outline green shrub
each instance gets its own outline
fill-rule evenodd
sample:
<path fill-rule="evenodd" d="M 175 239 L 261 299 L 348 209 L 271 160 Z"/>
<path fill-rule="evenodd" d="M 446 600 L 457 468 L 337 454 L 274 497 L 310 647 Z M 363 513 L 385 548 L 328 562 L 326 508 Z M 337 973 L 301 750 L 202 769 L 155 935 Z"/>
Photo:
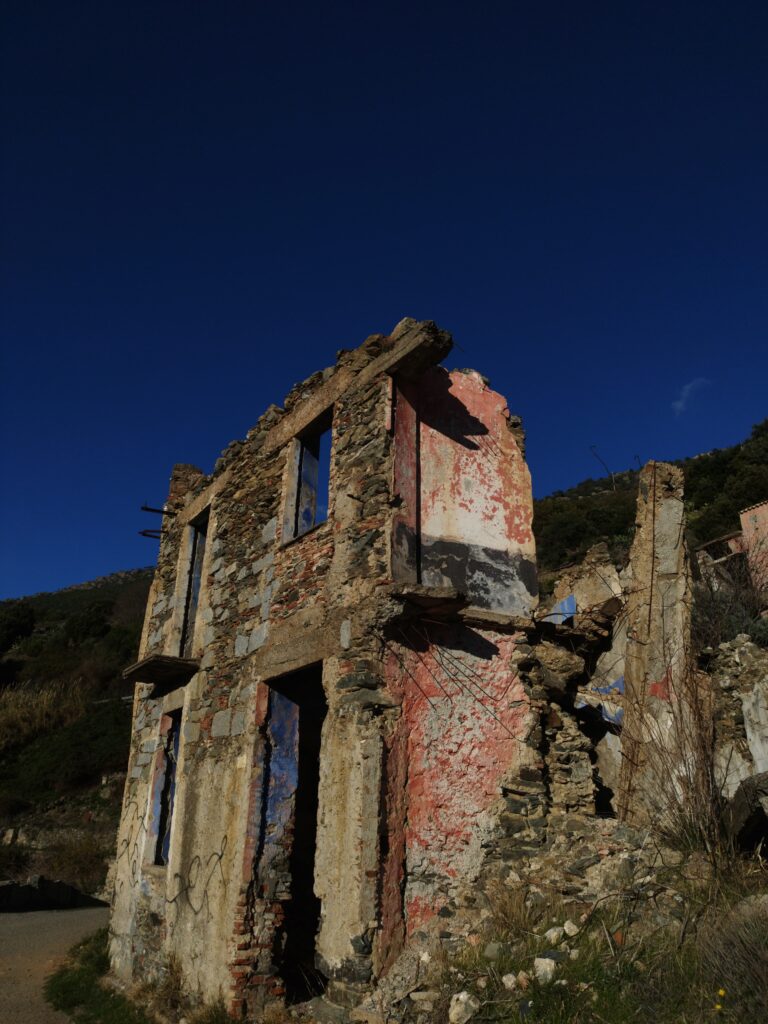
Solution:
<path fill-rule="evenodd" d="M 91 639 L 103 637 L 110 629 L 109 617 L 112 610 L 112 601 L 96 601 L 81 612 L 68 618 L 65 623 L 64 632 L 67 641 L 71 644 L 81 644 Z"/>
<path fill-rule="evenodd" d="M 712 918 L 701 930 L 698 940 L 698 947 L 705 974 L 718 981 L 718 988 L 724 991 L 718 998 L 725 1019 L 735 1021 L 768 1021 L 768 895 L 749 898 L 725 913 Z"/>

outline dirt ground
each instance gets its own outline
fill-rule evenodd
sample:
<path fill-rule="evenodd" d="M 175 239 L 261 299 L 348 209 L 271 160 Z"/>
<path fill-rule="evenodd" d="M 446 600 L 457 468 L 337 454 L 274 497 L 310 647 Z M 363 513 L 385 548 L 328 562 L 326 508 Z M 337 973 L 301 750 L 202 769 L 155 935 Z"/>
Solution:
<path fill-rule="evenodd" d="M 0 1021 L 4 1024 L 63 1024 L 70 1019 L 63 1014 L 54 1010 L 45 1002 L 42 992 L 43 982 L 63 958 L 71 946 L 84 936 L 106 925 L 108 918 L 108 908 L 89 908 L 76 910 L 0 914 Z"/>

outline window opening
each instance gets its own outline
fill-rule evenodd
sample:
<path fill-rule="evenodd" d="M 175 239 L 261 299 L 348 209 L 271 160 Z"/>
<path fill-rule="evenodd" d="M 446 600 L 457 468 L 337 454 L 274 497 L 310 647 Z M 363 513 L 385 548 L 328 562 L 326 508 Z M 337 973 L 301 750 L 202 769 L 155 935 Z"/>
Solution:
<path fill-rule="evenodd" d="M 327 519 L 329 498 L 332 430 L 332 411 L 328 410 L 315 424 L 298 439 L 300 444 L 296 493 L 296 506 L 294 512 L 293 537 L 299 537 Z"/>
<path fill-rule="evenodd" d="M 195 623 L 199 601 L 202 578 L 202 570 L 206 546 L 208 523 L 208 511 L 191 524 L 190 528 L 192 532 L 191 541 L 190 566 L 180 648 L 182 657 L 189 658 L 193 657 L 193 644 Z"/>
<path fill-rule="evenodd" d="M 180 740 L 182 710 L 178 709 L 169 713 L 170 725 L 165 734 L 161 769 L 162 779 L 160 784 L 158 830 L 154 861 L 156 865 L 167 866 L 169 860 L 171 828 L 175 796 L 176 778 Z"/>

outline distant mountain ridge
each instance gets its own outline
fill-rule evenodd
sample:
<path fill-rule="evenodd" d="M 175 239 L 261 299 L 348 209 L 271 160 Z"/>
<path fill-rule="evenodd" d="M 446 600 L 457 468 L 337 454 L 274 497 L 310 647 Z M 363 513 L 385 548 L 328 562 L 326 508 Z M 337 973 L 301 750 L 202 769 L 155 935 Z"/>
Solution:
<path fill-rule="evenodd" d="M 154 565 L 144 567 L 122 570 L 79 583 L 73 584 L 50 591 L 41 591 L 21 597 L 13 597 L 0 599 L 0 606 L 9 602 L 30 601 L 41 597 L 73 591 L 98 589 L 105 586 L 109 587 L 113 584 L 120 584 L 147 576 L 151 577 L 154 572 Z"/>

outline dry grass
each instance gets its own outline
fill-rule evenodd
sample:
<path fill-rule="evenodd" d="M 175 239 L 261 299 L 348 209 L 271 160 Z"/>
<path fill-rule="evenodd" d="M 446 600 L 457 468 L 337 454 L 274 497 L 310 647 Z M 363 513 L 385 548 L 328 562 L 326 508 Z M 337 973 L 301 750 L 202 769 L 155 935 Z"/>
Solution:
<path fill-rule="evenodd" d="M 166 969 L 161 979 L 154 987 L 155 1007 L 162 1013 L 166 1015 L 178 1014 L 186 1004 L 184 993 L 184 978 L 181 964 L 175 956 L 171 955 L 168 960 Z"/>
<path fill-rule="evenodd" d="M 267 1003 L 262 1012 L 261 1017 L 261 1024 L 290 1024 L 293 1020 L 289 1011 L 283 1003 L 274 1000 L 273 1002 Z"/>
<path fill-rule="evenodd" d="M 195 1005 L 195 1001 L 186 990 L 186 984 L 181 963 L 175 955 L 171 954 L 160 977 L 154 981 L 143 984 L 133 993 L 133 1002 L 141 1005 L 142 1009 L 156 1021 L 165 1022 L 185 1020 L 192 1024 L 230 1024 L 233 1018 L 227 1011 L 223 998 L 201 1005 Z"/>
<path fill-rule="evenodd" d="M 663 807 L 656 826 L 663 842 L 684 851 L 702 849 L 714 864 L 730 856 L 722 824 L 723 800 L 715 775 L 715 746 L 713 728 L 711 684 L 695 667 L 693 659 L 688 657 L 679 692 L 673 694 L 669 703 L 672 725 L 669 741 L 652 742 L 652 756 L 655 762 L 655 775 Z"/>
<path fill-rule="evenodd" d="M 205 1006 L 194 1012 L 190 1018 L 190 1024 L 231 1024 L 233 1018 L 228 1014 L 223 1000 L 219 999 L 214 1003 Z"/>
<path fill-rule="evenodd" d="M 699 669 L 684 625 L 681 647 L 672 647 L 672 639 L 665 642 L 663 679 L 668 689 L 664 697 L 652 695 L 646 683 L 636 693 L 628 689 L 624 732 L 622 736 L 623 760 L 618 808 L 620 817 L 650 824 L 663 845 L 688 853 L 702 849 L 713 864 L 730 857 L 730 851 L 724 848 L 723 801 L 716 777 L 712 681 Z M 675 622 L 662 633 L 676 637 Z"/>
<path fill-rule="evenodd" d="M 107 859 L 113 853 L 111 845 L 105 846 L 103 840 L 90 832 L 67 834 L 54 846 L 45 851 L 44 862 L 40 866 L 43 873 L 51 877 L 65 881 L 86 893 L 93 893 L 103 886 L 107 872 Z"/>
<path fill-rule="evenodd" d="M 712 914 L 700 930 L 697 942 L 702 965 L 706 975 L 719 981 L 718 991 L 722 991 L 718 1002 L 726 1019 L 736 1021 L 768 1021 L 768 895 L 749 898 L 724 914 Z"/>
<path fill-rule="evenodd" d="M 181 962 L 172 954 L 168 959 L 160 976 L 139 986 L 132 994 L 132 1001 L 143 1008 L 145 1012 L 153 1017 L 160 1016 L 164 1019 L 176 1020 L 190 1006 L 184 992 L 184 979 Z"/>
<path fill-rule="evenodd" d="M 24 685 L 0 691 L 0 753 L 23 744 L 34 737 L 71 723 L 82 717 L 86 709 L 86 696 L 81 688 L 60 682 L 51 682 L 40 686 Z"/>
<path fill-rule="evenodd" d="M 513 888 L 501 882 L 489 885 L 489 905 L 491 928 L 495 938 L 506 943 L 529 943 L 535 940 L 544 922 L 556 917 L 560 910 L 561 901 L 557 896 L 541 895 L 536 901 L 529 898 L 522 887 Z"/>

